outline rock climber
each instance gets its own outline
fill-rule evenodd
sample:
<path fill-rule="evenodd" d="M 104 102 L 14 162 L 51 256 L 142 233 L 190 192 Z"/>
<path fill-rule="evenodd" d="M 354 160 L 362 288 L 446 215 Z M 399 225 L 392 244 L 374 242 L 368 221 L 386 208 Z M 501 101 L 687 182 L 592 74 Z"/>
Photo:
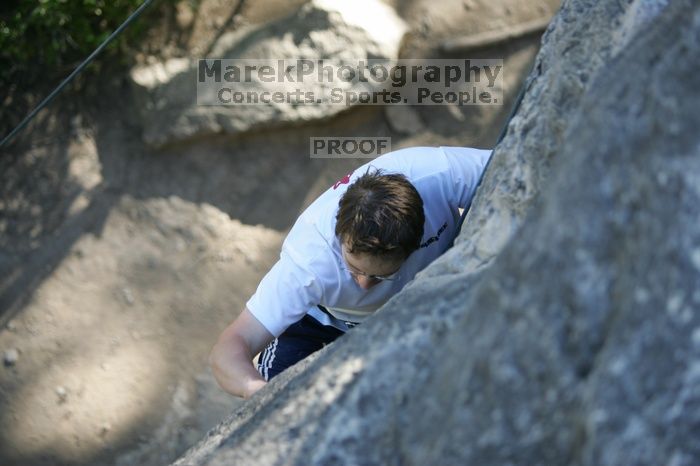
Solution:
<path fill-rule="evenodd" d="M 450 247 L 460 227 L 459 209 L 467 209 L 491 154 L 490 150 L 454 147 L 413 147 L 387 153 L 358 168 L 334 184 L 311 204 L 299 217 L 283 242 L 279 260 L 264 277 L 238 317 L 223 331 L 210 353 L 210 364 L 220 386 L 233 395 L 248 398 L 277 374 L 333 341 L 370 316 L 428 265 Z M 252 361 L 259 354 L 257 366 Z"/>

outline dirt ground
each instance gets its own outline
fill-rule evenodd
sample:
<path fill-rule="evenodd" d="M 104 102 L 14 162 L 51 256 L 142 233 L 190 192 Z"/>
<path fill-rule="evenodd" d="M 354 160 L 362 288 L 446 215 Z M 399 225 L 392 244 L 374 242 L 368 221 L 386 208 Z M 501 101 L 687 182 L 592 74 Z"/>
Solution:
<path fill-rule="evenodd" d="M 138 145 L 138 135 L 110 120 L 107 131 L 89 129 L 69 139 L 64 155 L 68 161 L 46 210 L 36 207 L 42 196 L 26 199 L 18 210 L 38 213 L 24 245 L 13 242 L 11 277 L 5 276 L 5 297 L 16 310 L 0 332 L 0 349 L 6 361 L 0 372 L 0 456 L 2 464 L 167 464 L 234 409 L 241 401 L 219 391 L 208 369 L 206 357 L 220 330 L 238 314 L 260 279 L 276 259 L 285 232 L 305 204 L 361 160 L 312 162 L 306 154 L 309 145 L 299 143 L 297 131 L 277 133 L 274 143 L 262 134 L 248 140 L 215 141 L 165 153 L 149 153 Z M 39 146 L 23 155 L 36 161 L 56 155 Z M 49 185 L 34 171 L 26 171 L 30 186 Z M 57 229 L 49 232 L 56 209 L 64 209 Z"/>
<path fill-rule="evenodd" d="M 285 234 L 303 208 L 348 171 L 368 160 L 310 159 L 309 136 L 392 136 L 392 149 L 417 145 L 466 145 L 488 148 L 495 141 L 521 78 L 537 50 L 538 38 L 529 37 L 483 53 L 506 58 L 508 101 L 493 114 L 468 113 L 478 110 L 423 107 L 415 110 L 421 129 L 408 135 L 391 122 L 392 114 L 379 107 L 356 108 L 326 122 L 252 133 L 237 137 L 216 137 L 155 151 L 143 145 L 126 77 L 118 75 L 77 111 L 65 112 L 70 95 L 58 99 L 0 164 L 2 181 L 0 189 L 0 350 L 4 360 L 0 372 L 0 465 L 100 465 L 168 465 L 242 402 L 220 391 L 208 369 L 207 356 L 220 331 L 240 312 L 256 285 L 276 259 Z"/>

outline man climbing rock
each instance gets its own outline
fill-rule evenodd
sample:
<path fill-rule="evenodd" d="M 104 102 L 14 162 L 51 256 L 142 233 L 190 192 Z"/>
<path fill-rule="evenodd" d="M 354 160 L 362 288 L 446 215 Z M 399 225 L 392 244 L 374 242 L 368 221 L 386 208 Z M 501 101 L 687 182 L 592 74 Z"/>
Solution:
<path fill-rule="evenodd" d="M 459 209 L 468 207 L 491 154 L 490 150 L 450 147 L 414 147 L 391 152 L 360 167 L 333 185 L 302 213 L 284 241 L 279 260 L 262 280 L 243 311 L 223 332 L 211 352 L 210 361 L 215 377 L 223 389 L 234 395 L 247 398 L 262 387 L 274 376 L 337 338 L 372 314 L 450 246 L 459 228 Z M 262 350 L 256 367 L 251 360 Z"/>

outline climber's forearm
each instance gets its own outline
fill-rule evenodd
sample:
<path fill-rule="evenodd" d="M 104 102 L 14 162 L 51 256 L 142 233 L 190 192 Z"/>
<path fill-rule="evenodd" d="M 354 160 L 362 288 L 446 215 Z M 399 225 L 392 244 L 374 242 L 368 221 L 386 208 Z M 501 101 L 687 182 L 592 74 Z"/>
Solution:
<path fill-rule="evenodd" d="M 253 365 L 252 359 L 257 354 L 275 337 L 254 317 L 250 311 L 246 308 L 233 323 L 224 330 L 212 350 L 209 359 L 215 378 L 224 390 L 234 395 L 247 398 L 264 386 L 266 382 Z"/>
<path fill-rule="evenodd" d="M 212 351 L 210 357 L 210 363 L 216 380 L 223 389 L 236 396 L 247 398 L 265 385 L 265 381 L 253 365 L 252 360 L 254 355 L 246 348 L 244 343 L 235 339 L 230 339 L 225 341 L 219 341 Z"/>

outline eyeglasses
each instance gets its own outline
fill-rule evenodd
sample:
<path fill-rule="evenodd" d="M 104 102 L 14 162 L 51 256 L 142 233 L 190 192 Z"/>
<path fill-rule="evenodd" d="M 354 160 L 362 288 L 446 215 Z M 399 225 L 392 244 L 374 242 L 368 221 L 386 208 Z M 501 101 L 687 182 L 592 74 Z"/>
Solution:
<path fill-rule="evenodd" d="M 371 280 L 386 281 L 392 281 L 396 280 L 400 278 L 399 270 L 390 274 L 386 275 L 376 275 L 368 274 L 350 269 L 347 265 L 343 264 L 342 268 L 347 271 L 350 275 L 355 276 L 360 276 L 365 277 Z"/>
<path fill-rule="evenodd" d="M 353 269 L 355 268 L 348 263 L 346 256 L 345 245 L 341 249 L 341 255 L 342 259 L 340 264 L 343 269 L 348 272 L 351 276 L 355 277 L 364 277 L 370 280 L 379 281 L 393 281 L 399 279 L 400 277 L 399 273 L 401 266 L 395 271 L 389 274 L 385 274 L 377 275 L 369 274 Z"/>

